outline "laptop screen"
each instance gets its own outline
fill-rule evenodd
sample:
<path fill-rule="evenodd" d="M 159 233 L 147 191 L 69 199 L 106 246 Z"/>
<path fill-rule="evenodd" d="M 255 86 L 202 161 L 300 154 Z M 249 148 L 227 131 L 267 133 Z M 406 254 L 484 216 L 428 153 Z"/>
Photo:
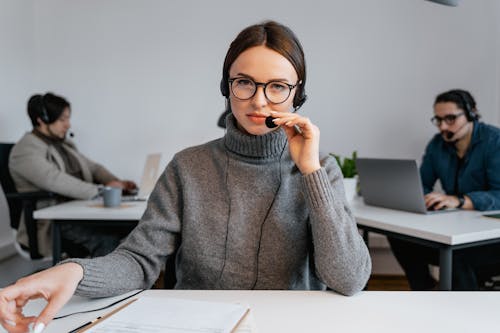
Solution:
<path fill-rule="evenodd" d="M 400 210 L 422 213 L 428 212 L 425 205 L 423 189 L 416 160 L 390 159 L 364 158 L 358 158 L 356 162 L 360 183 L 361 194 L 366 204 Z"/>

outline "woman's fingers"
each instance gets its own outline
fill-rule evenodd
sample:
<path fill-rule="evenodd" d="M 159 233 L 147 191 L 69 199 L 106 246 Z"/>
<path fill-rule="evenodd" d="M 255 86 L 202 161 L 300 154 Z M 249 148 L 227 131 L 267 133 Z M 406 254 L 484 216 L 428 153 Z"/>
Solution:
<path fill-rule="evenodd" d="M 311 139 L 315 138 L 319 136 L 319 129 L 311 122 L 309 118 L 301 116 L 297 114 L 288 112 L 281 113 L 277 112 L 272 112 L 272 116 L 275 118 L 273 121 L 276 125 L 281 126 L 285 129 L 292 129 L 290 130 L 286 130 L 289 139 L 294 136 L 299 134 L 306 139 Z"/>
<path fill-rule="evenodd" d="M 39 315 L 35 323 L 34 328 L 43 327 L 41 330 L 49 324 L 59 311 L 68 301 L 72 297 L 73 292 L 62 291 L 55 294 L 48 299 L 48 303 Z"/>
<path fill-rule="evenodd" d="M 47 325 L 66 302 L 70 299 L 83 275 L 83 270 L 80 265 L 73 263 L 68 263 L 54 267 L 19 280 L 17 283 L 0 291 L 0 323 L 11 333 L 24 332 L 28 332 L 28 325 L 34 324 L 35 332 L 39 332 Z M 28 301 L 37 298 L 43 298 L 49 302 L 38 317 L 25 317 L 21 311 Z"/>

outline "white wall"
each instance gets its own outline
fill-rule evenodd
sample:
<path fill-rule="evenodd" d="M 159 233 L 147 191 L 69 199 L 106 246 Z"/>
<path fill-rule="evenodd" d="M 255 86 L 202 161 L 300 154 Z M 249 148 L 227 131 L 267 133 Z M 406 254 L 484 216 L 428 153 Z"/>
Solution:
<path fill-rule="evenodd" d="M 33 89 L 34 69 L 34 1 L 0 0 L 0 89 L 1 93 L 0 104 L 0 142 L 17 139 L 20 132 L 27 126 L 23 110 L 20 106 L 25 104 L 26 97 Z M 11 245 L 12 238 L 9 224 L 8 215 L 3 215 L 0 219 L 0 260 L 14 251 Z"/>
<path fill-rule="evenodd" d="M 434 95 L 447 89 L 459 87 L 472 90 L 485 121 L 499 125 L 500 43 L 500 7 L 495 0 L 463 0 L 459 7 L 447 7 L 420 0 L 393 0 L 271 1 L 257 0 L 249 2 L 221 1 L 171 1 L 93 0 L 79 1 L 48 0 L 34 2 L 34 17 L 23 17 L 21 31 L 11 28 L 7 41 L 13 45 L 21 33 L 22 44 L 12 46 L 13 58 L 27 67 L 10 74 L 16 85 L 8 87 L 10 103 L 1 109 L 0 139 L 17 140 L 30 126 L 25 113 L 25 102 L 31 92 L 52 91 L 66 96 L 72 102 L 75 139 L 81 150 L 119 175 L 138 180 L 146 152 L 164 152 L 163 165 L 180 149 L 221 136 L 224 132 L 214 125 L 225 104 L 219 88 L 223 58 L 230 42 L 243 27 L 267 19 L 275 19 L 289 25 L 302 40 L 308 64 L 308 101 L 301 111 L 321 126 L 321 150 L 347 154 L 356 148 L 360 155 L 420 158 L 426 143 L 435 130 L 429 122 Z M 31 6 L 32 2 L 13 1 L 0 2 L 9 11 Z M 0 61 L 0 70 L 12 70 L 6 61 Z M 33 26 L 33 36 L 26 33 Z M 34 47 L 30 55 L 24 53 Z M 34 53 L 34 71 L 31 62 Z"/>

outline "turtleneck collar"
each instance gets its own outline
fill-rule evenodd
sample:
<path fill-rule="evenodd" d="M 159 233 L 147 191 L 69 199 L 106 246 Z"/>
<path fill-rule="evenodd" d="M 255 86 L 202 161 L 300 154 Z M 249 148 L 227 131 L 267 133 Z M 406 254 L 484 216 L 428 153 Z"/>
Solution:
<path fill-rule="evenodd" d="M 226 133 L 224 137 L 224 142 L 225 146 L 229 151 L 242 156 L 254 158 L 271 158 L 280 156 L 287 142 L 286 134 L 284 132 L 281 128 L 278 129 L 263 135 L 252 135 L 244 133 L 237 128 L 236 120 L 232 114 L 229 114 L 226 118 Z"/>
<path fill-rule="evenodd" d="M 63 142 L 64 144 L 65 139 L 64 139 L 53 137 L 48 136 L 41 132 L 39 129 L 35 128 L 32 131 L 33 134 L 44 141 L 46 144 L 53 145 L 61 145 Z"/>

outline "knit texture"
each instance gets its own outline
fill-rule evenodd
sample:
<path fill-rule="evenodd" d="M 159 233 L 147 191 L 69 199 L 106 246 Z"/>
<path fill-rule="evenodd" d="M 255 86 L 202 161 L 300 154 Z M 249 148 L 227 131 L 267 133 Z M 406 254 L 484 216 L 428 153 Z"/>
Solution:
<path fill-rule="evenodd" d="M 77 289 L 78 294 L 88 296 L 108 296 L 139 288 L 148 288 L 153 284 L 165 262 L 166 257 L 177 249 L 176 272 L 178 289 L 275 289 L 324 290 L 327 286 L 340 293 L 350 295 L 362 289 L 370 275 L 371 263 L 368 251 L 358 232 L 354 217 L 345 199 L 341 174 L 334 158 L 321 158 L 322 168 L 311 174 L 302 175 L 289 156 L 286 136 L 282 128 L 262 136 L 246 135 L 236 128 L 234 119 L 231 114 L 227 120 L 227 132 L 223 138 L 178 152 L 169 164 L 157 183 L 140 222 L 124 243 L 108 256 L 94 259 L 71 259 L 84 267 L 84 277 Z"/>

